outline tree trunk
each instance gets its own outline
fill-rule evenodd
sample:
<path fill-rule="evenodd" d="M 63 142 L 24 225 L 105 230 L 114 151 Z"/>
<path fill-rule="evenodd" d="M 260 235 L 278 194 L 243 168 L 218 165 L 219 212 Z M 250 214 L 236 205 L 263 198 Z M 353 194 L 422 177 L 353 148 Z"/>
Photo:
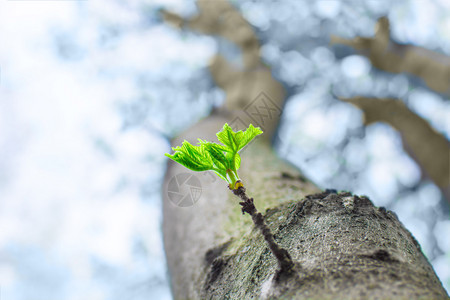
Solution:
<path fill-rule="evenodd" d="M 268 299 L 272 298 L 293 299 L 407 298 L 448 299 L 447 294 L 413 236 L 400 223 L 395 214 L 381 207 L 376 209 L 368 198 L 355 196 L 349 193 L 320 192 L 316 186 L 305 179 L 295 168 L 274 155 L 267 136 L 258 139 L 243 150 L 240 174 L 249 196 L 254 198 L 257 209 L 261 211 L 277 242 L 289 252 L 296 265 L 295 274 L 285 277 L 276 277 L 277 262 L 248 215 L 242 215 L 238 198 L 229 191 L 225 182 L 206 173 L 193 173 L 170 160 L 165 179 L 163 208 L 164 212 L 163 230 L 165 247 L 174 299 Z M 192 173 L 201 183 L 201 198 L 191 207 L 181 207 L 173 204 L 168 196 L 168 184 L 173 177 L 183 173 Z M 179 146 L 183 139 L 195 143 L 198 138 L 216 141 L 215 134 L 231 116 L 212 115 L 185 132 L 172 143 Z"/>

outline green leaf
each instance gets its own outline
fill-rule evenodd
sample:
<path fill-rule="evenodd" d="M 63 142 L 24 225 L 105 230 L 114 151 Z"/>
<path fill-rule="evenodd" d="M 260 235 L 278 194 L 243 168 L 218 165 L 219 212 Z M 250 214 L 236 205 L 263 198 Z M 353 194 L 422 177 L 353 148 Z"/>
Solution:
<path fill-rule="evenodd" d="M 239 154 L 237 152 L 234 158 L 235 170 L 237 171 L 240 167 L 241 159 Z"/>
<path fill-rule="evenodd" d="M 226 123 L 225 123 L 222 130 L 216 134 L 219 140 L 223 145 L 227 146 L 228 149 L 233 152 L 237 151 L 238 144 L 237 143 L 235 139 L 235 134 L 230 126 Z"/>
<path fill-rule="evenodd" d="M 179 163 L 185 167 L 191 170 L 196 171 L 203 171 L 210 170 L 210 166 L 203 164 L 198 164 L 197 162 L 193 161 L 179 153 L 175 153 L 177 154 L 171 155 L 166 154 L 166 156 Z"/>
<path fill-rule="evenodd" d="M 240 139 L 240 143 L 238 151 L 240 150 L 244 147 L 252 140 L 258 135 L 263 133 L 261 129 L 258 127 L 255 128 L 252 124 L 250 124 L 248 129 L 244 132 L 243 133 L 241 138 Z"/>
<path fill-rule="evenodd" d="M 261 129 L 258 127 L 255 128 L 251 123 L 248 129 L 244 132 L 241 131 L 233 132 L 232 128 L 226 123 L 221 131 L 217 134 L 218 140 L 228 148 L 230 152 L 237 152 L 247 145 L 250 141 L 258 135 L 263 133 Z"/>
<path fill-rule="evenodd" d="M 214 164 L 217 168 L 222 170 L 225 171 L 231 167 L 230 161 L 227 159 L 224 153 L 225 148 L 222 146 L 214 143 L 208 142 L 202 142 L 202 145 L 204 145 L 205 149 L 210 155 L 212 159 Z"/>
<path fill-rule="evenodd" d="M 213 167 L 213 162 L 207 151 L 204 148 L 204 146 L 192 146 L 189 142 L 185 140 L 181 147 L 171 148 L 176 152 L 172 155 L 168 154 L 165 155 L 173 160 L 194 171 L 202 171 L 211 170 Z"/>
<path fill-rule="evenodd" d="M 194 146 L 185 140 L 180 147 L 172 148 L 174 151 L 174 155 L 166 154 L 169 158 L 194 171 L 203 171 L 212 170 L 221 178 L 228 182 L 233 189 L 234 185 L 239 178 L 237 172 L 240 167 L 241 162 L 241 158 L 238 152 L 248 144 L 253 139 L 263 131 L 258 127 L 255 128 L 251 123 L 247 130 L 234 132 L 229 125 L 225 123 L 222 130 L 216 134 L 221 144 L 213 143 L 199 139 L 199 145 Z"/>

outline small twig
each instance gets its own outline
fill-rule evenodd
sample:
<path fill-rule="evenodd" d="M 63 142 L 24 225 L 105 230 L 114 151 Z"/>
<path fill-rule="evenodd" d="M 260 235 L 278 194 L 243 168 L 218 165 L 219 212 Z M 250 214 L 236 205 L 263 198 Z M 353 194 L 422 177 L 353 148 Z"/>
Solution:
<path fill-rule="evenodd" d="M 294 264 L 290 255 L 287 250 L 279 246 L 277 242 L 275 241 L 270 229 L 265 222 L 263 217 L 261 213 L 257 210 L 253 202 L 253 198 L 249 198 L 246 193 L 246 189 L 242 186 L 237 189 L 232 190 L 234 194 L 241 198 L 243 201 L 239 203 L 242 207 L 242 214 L 247 213 L 251 216 L 254 223 L 256 227 L 260 230 L 264 237 L 271 251 L 276 258 L 281 272 L 292 272 L 294 268 Z"/>

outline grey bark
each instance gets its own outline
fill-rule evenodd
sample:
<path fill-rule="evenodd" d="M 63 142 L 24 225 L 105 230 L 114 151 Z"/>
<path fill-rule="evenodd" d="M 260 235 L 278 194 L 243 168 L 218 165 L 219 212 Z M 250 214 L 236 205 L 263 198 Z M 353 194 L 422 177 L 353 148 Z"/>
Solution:
<path fill-rule="evenodd" d="M 297 169 L 278 158 L 272 151 L 268 137 L 261 137 L 242 152 L 242 165 L 239 173 L 249 196 L 254 198 L 256 207 L 261 211 L 277 242 L 289 252 L 296 265 L 294 275 L 275 279 L 277 262 L 248 215 L 242 215 L 238 198 L 229 191 L 225 182 L 201 173 L 194 173 L 202 182 L 202 197 L 193 207 L 178 207 L 167 198 L 167 182 L 175 175 L 190 172 L 174 162 L 169 162 L 165 180 L 163 205 L 164 215 L 163 225 L 164 241 L 174 299 L 387 299 L 448 299 L 448 295 L 422 252 L 418 243 L 392 212 L 374 206 L 368 198 L 345 193 L 320 192 L 316 186 L 304 178 Z M 195 143 L 197 138 L 216 141 L 215 134 L 231 116 L 213 115 L 193 126 L 172 142 L 179 146 L 183 139 Z"/>

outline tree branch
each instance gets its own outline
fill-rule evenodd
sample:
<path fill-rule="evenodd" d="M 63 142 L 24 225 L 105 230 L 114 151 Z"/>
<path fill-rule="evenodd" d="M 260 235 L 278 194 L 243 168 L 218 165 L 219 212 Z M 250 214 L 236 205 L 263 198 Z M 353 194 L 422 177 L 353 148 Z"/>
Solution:
<path fill-rule="evenodd" d="M 358 97 L 352 98 L 338 98 L 341 100 L 352 104 L 361 109 L 364 113 L 364 123 L 367 125 L 376 122 L 385 122 L 400 132 L 403 142 L 404 149 L 419 165 L 424 173 L 430 177 L 443 192 L 450 204 L 450 148 L 449 143 L 445 137 L 434 129 L 427 121 L 416 114 L 412 111 L 399 99 L 385 99 Z"/>
<path fill-rule="evenodd" d="M 332 35 L 330 42 L 332 44 L 343 44 L 352 47 L 369 58 L 373 65 L 377 68 L 388 72 L 397 73 L 407 72 L 421 78 L 430 89 L 448 96 L 450 95 L 450 57 L 418 46 L 401 44 L 394 42 L 390 36 L 390 24 L 387 17 L 383 17 L 378 20 L 376 28 L 376 35 L 372 38 L 357 37 L 352 39 L 347 39 Z"/>
<path fill-rule="evenodd" d="M 237 196 L 240 197 L 243 201 L 239 203 L 242 207 L 242 213 L 248 213 L 252 218 L 254 225 L 259 229 L 268 245 L 272 253 L 276 258 L 278 262 L 279 269 L 279 273 L 292 274 L 294 269 L 294 264 L 290 255 L 287 250 L 279 246 L 277 242 L 274 239 L 274 237 L 270 229 L 265 222 L 263 217 L 261 213 L 255 207 L 253 202 L 253 198 L 249 198 L 246 193 L 246 189 L 241 185 L 239 188 L 231 191 Z"/>

